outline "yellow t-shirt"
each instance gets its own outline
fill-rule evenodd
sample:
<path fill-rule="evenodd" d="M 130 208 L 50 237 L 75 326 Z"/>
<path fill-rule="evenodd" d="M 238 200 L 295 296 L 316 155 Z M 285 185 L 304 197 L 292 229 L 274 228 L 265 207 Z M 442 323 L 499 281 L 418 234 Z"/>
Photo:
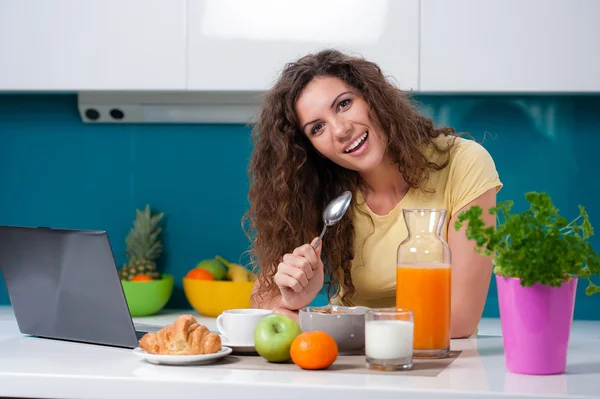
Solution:
<path fill-rule="evenodd" d="M 356 194 L 358 206 L 373 218 L 373 226 L 368 217 L 355 210 L 352 215 L 355 232 L 354 248 L 355 256 L 351 268 L 352 280 L 356 291 L 351 299 L 353 304 L 371 307 L 395 307 L 396 271 L 396 259 L 398 246 L 408 235 L 402 212 L 402 208 L 435 208 L 447 210 L 442 235 L 446 241 L 450 219 L 466 205 L 494 186 L 498 192 L 502 186 L 493 160 L 485 148 L 475 141 L 458 137 L 451 151 L 448 165 L 442 171 L 431 170 L 427 187 L 435 189 L 434 193 L 410 188 L 404 198 L 386 215 L 375 214 L 365 202 L 359 189 Z M 429 160 L 442 164 L 448 155 L 435 153 L 433 148 L 424 151 Z M 435 139 L 444 149 L 451 137 L 441 136 Z M 339 296 L 332 298 L 332 304 L 339 304 Z M 341 293 L 345 289 L 341 285 Z"/>

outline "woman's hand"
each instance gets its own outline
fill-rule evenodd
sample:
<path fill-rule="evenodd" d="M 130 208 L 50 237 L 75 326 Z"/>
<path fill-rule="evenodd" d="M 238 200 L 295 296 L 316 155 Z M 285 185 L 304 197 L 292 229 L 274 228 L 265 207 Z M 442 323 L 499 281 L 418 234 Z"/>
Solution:
<path fill-rule="evenodd" d="M 280 307 L 289 310 L 297 310 L 309 305 L 323 287 L 324 279 L 324 268 L 320 257 L 321 253 L 322 243 L 321 242 L 315 251 L 312 247 L 317 238 L 315 238 L 311 244 L 305 244 L 297 248 L 290 254 L 284 255 L 281 263 L 279 263 L 274 279 L 275 284 L 279 287 L 281 294 L 281 300 Z"/>

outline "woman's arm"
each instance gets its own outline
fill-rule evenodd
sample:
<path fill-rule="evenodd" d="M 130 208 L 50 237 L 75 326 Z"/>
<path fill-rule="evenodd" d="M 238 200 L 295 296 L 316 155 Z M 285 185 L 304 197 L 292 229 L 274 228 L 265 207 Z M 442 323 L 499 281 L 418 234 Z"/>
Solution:
<path fill-rule="evenodd" d="M 298 247 L 290 254 L 285 254 L 277 267 L 271 269 L 277 271 L 272 278 L 278 289 L 274 292 L 264 292 L 261 288 L 261 275 L 257 280 L 252 291 L 252 306 L 272 310 L 276 313 L 285 314 L 297 320 L 298 310 L 310 304 L 324 285 L 324 269 L 321 257 L 322 242 L 315 251 L 312 246 L 318 238 L 316 236 L 312 242 Z M 260 298 L 260 291 L 269 298 Z"/>
<path fill-rule="evenodd" d="M 281 304 L 281 295 L 279 291 L 273 295 L 269 295 L 269 293 L 262 293 L 263 296 L 269 296 L 265 298 L 260 298 L 261 286 L 260 279 L 257 279 L 253 287 L 251 294 L 251 308 L 267 309 L 271 310 L 280 306 Z"/>
<path fill-rule="evenodd" d="M 493 267 L 491 257 L 485 257 L 475 251 L 475 242 L 466 238 L 465 225 L 458 231 L 454 228 L 455 222 L 462 211 L 467 209 L 474 205 L 482 206 L 484 222 L 489 226 L 496 226 L 496 217 L 488 213 L 489 208 L 496 205 L 496 187 L 489 190 L 468 204 L 456 213 L 449 222 L 448 233 L 448 240 L 452 253 L 452 277 L 451 300 L 451 338 L 465 338 L 470 336 L 475 332 L 482 315 L 488 292 Z"/>
<path fill-rule="evenodd" d="M 253 288 L 252 293 L 251 307 L 255 308 L 266 309 L 273 311 L 275 313 L 285 314 L 293 319 L 298 323 L 298 311 L 286 309 L 281 306 L 282 298 L 281 294 L 279 293 L 269 298 L 265 299 L 255 298 L 255 294 L 260 290 L 260 282 L 257 280 Z"/>

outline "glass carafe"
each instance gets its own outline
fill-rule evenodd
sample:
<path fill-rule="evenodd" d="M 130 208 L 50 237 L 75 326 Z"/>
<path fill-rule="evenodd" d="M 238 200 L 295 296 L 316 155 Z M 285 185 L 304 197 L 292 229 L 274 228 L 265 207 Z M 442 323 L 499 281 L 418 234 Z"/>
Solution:
<path fill-rule="evenodd" d="M 396 294 L 396 307 L 412 310 L 414 315 L 414 357 L 445 357 L 449 354 L 450 344 L 450 313 L 451 275 L 451 249 L 441 235 L 442 230 L 446 216 L 446 209 L 403 209 L 403 216 L 408 232 L 407 238 L 399 244 L 397 255 Z"/>

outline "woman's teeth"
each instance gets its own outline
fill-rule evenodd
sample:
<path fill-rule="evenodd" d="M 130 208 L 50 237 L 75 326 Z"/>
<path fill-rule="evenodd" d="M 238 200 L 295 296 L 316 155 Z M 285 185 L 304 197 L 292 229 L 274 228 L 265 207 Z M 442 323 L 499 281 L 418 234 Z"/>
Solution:
<path fill-rule="evenodd" d="M 368 132 L 366 132 L 362 135 L 352 143 L 349 147 L 344 150 L 345 153 L 349 153 L 358 148 L 366 139 L 368 135 Z"/>

